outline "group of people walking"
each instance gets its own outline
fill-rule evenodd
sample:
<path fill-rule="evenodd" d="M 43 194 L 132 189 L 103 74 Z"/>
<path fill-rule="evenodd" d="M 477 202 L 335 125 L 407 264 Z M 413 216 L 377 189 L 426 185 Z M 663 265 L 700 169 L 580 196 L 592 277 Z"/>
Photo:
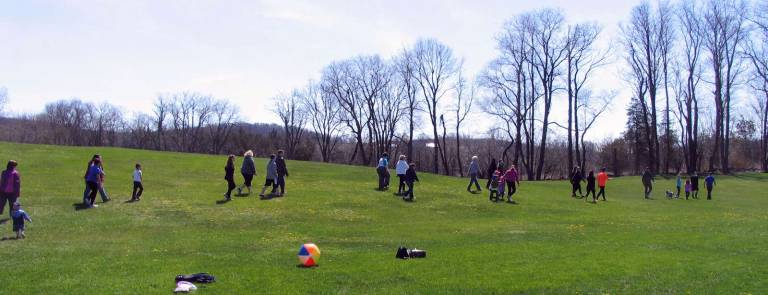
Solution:
<path fill-rule="evenodd" d="M 235 170 L 235 155 L 229 155 L 225 167 L 225 176 L 224 178 L 227 182 L 228 187 L 227 191 L 224 195 L 225 201 L 230 201 L 232 196 L 232 191 L 237 188 L 237 195 L 249 195 L 252 191 L 252 182 L 254 177 L 257 173 L 252 151 L 249 150 L 244 153 L 244 158 L 240 170 L 244 180 L 242 185 L 238 187 L 235 182 L 234 172 Z M 282 197 L 285 193 L 285 177 L 289 176 L 284 156 L 284 150 L 278 150 L 276 155 L 272 154 L 266 166 L 266 179 L 259 195 L 262 198 L 267 198 L 266 191 L 271 185 L 270 196 Z M 243 193 L 244 190 L 248 190 L 246 194 Z"/>
<path fill-rule="evenodd" d="M 688 179 L 684 179 L 683 173 L 678 173 L 676 179 L 676 192 L 675 197 L 680 199 L 681 195 L 681 189 L 684 189 L 685 195 L 685 199 L 688 201 L 689 197 L 693 199 L 698 199 L 699 185 L 699 175 L 694 171 L 689 177 Z M 709 173 L 707 177 L 704 180 L 707 191 L 707 200 L 712 200 L 712 192 L 714 188 L 715 184 L 715 178 L 713 173 Z"/>
<path fill-rule="evenodd" d="M 607 201 L 605 194 L 605 189 L 609 178 L 605 168 L 601 168 L 599 173 L 595 177 L 594 171 L 589 171 L 587 176 L 585 178 L 580 166 L 573 167 L 573 169 L 569 178 L 570 184 L 571 182 L 572 193 L 571 197 L 585 199 L 586 201 L 590 201 L 589 196 L 592 195 L 591 202 L 596 203 L 602 195 L 603 201 Z M 586 181 L 586 194 L 583 194 L 581 184 Z M 596 194 L 596 186 L 600 188 Z"/>
<path fill-rule="evenodd" d="M 395 195 L 402 197 L 404 201 L 414 201 L 414 186 L 419 180 L 415 170 L 415 163 L 407 163 L 407 157 L 404 155 L 400 155 L 398 161 L 395 165 L 395 170 L 398 177 L 398 191 Z M 388 190 L 390 182 L 390 174 L 388 170 L 389 164 L 389 157 L 388 153 L 383 153 L 378 161 L 376 170 L 378 177 L 378 190 L 383 191 Z"/>
<path fill-rule="evenodd" d="M 107 194 L 104 184 L 106 173 L 104 169 L 104 162 L 102 156 L 99 154 L 94 154 L 89 162 L 84 175 L 85 183 L 85 189 L 83 193 L 83 205 L 87 208 L 94 208 L 99 206 L 95 203 L 97 195 L 100 195 L 103 203 L 109 202 L 111 200 Z M 133 187 L 130 202 L 140 201 L 144 190 L 143 181 L 143 175 L 141 163 L 136 163 L 134 169 L 132 177 L 133 181 Z"/>

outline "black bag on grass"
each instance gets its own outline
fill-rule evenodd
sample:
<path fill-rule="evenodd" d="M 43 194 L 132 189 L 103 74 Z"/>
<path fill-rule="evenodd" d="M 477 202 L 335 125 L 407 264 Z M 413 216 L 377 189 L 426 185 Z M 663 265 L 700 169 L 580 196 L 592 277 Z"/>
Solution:
<path fill-rule="evenodd" d="M 408 254 L 408 249 L 404 247 L 399 247 L 396 254 L 396 258 L 401 259 L 406 259 L 410 257 L 409 252 Z"/>
<path fill-rule="evenodd" d="M 177 282 L 181 281 L 185 281 L 195 283 L 210 283 L 215 282 L 215 278 L 214 276 L 207 273 L 195 273 L 197 274 L 185 275 L 177 275 L 175 281 Z"/>
<path fill-rule="evenodd" d="M 426 258 L 427 253 L 426 252 L 425 250 L 413 249 L 411 250 L 410 251 L 410 257 L 413 258 Z"/>

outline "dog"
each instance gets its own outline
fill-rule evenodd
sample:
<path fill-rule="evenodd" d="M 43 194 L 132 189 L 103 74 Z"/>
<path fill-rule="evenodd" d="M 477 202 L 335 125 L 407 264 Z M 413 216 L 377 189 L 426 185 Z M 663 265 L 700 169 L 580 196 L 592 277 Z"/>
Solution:
<path fill-rule="evenodd" d="M 668 199 L 672 199 L 675 198 L 675 194 L 672 191 L 668 190 L 666 192 L 666 196 Z"/>

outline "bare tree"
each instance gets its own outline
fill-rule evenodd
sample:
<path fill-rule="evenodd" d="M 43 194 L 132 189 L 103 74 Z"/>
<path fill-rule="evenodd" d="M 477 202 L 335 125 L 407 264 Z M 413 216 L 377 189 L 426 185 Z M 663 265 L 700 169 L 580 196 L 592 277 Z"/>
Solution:
<path fill-rule="evenodd" d="M 415 125 L 418 119 L 415 115 L 421 111 L 421 101 L 417 95 L 418 91 L 418 87 L 416 63 L 415 57 L 413 52 L 407 49 L 403 49 L 402 53 L 395 58 L 396 76 L 395 78 L 402 87 L 401 96 L 404 101 L 408 123 L 407 156 L 410 162 L 413 158 L 413 150 L 414 152 L 413 142 Z"/>
<path fill-rule="evenodd" d="M 738 76 L 741 72 L 739 51 L 747 35 L 745 24 L 747 13 L 747 7 L 745 2 L 740 0 L 732 1 L 709 0 L 704 11 L 703 42 L 708 54 L 711 70 L 715 109 L 715 126 L 714 143 L 708 169 L 714 170 L 718 162 L 723 173 L 729 173 L 729 165 L 728 161 L 730 138 L 731 95 L 737 82 Z"/>
<path fill-rule="evenodd" d="M 608 49 L 599 49 L 595 47 L 601 31 L 601 29 L 597 24 L 591 23 L 577 24 L 569 29 L 566 47 L 567 86 L 568 96 L 568 120 L 567 124 L 568 140 L 568 172 L 573 170 L 574 152 L 576 156 L 575 160 L 583 168 L 584 161 L 581 159 L 580 144 L 584 140 L 580 140 L 581 133 L 579 127 L 579 115 L 580 95 L 588 80 L 596 69 L 606 64 L 608 53 Z M 588 104 L 583 103 L 584 107 L 589 108 Z"/>
<path fill-rule="evenodd" d="M 581 105 L 577 105 L 576 109 L 582 111 L 582 126 L 575 126 L 576 130 L 582 130 L 581 135 L 579 138 L 579 144 L 582 148 L 580 150 L 581 154 L 579 157 L 580 160 L 579 165 L 582 169 L 582 174 L 585 170 L 587 158 L 587 151 L 585 138 L 595 122 L 607 111 L 611 101 L 614 99 L 617 94 L 615 91 L 594 96 L 588 90 L 583 93 L 581 101 Z"/>
<path fill-rule="evenodd" d="M 170 104 L 171 103 L 170 98 L 168 98 L 164 95 L 159 95 L 154 104 L 153 113 L 153 122 L 155 130 L 155 140 L 154 138 L 155 149 L 162 150 L 166 150 L 167 148 L 165 133 L 166 125 L 169 114 Z"/>
<path fill-rule="evenodd" d="M 210 145 L 208 153 L 218 154 L 225 150 L 224 148 L 232 134 L 238 118 L 238 111 L 236 107 L 225 100 L 216 100 L 212 102 L 210 110 L 210 117 L 207 128 L 208 132 L 207 139 Z"/>
<path fill-rule="evenodd" d="M 427 111 L 432 127 L 435 150 L 433 156 L 433 173 L 439 173 L 439 167 L 438 156 L 444 152 L 438 134 L 438 118 L 440 102 L 443 97 L 451 88 L 450 81 L 456 73 L 458 66 L 451 49 L 447 46 L 433 39 L 422 39 L 417 42 L 414 47 L 414 57 L 416 62 L 417 80 L 419 84 L 424 98 Z M 446 163 L 444 158 L 444 167 Z"/>
<path fill-rule="evenodd" d="M 304 128 L 307 118 L 307 113 L 304 109 L 301 98 L 302 96 L 300 90 L 296 89 L 289 95 L 278 95 L 273 100 L 274 112 L 278 115 L 283 125 L 286 143 L 286 151 L 289 158 L 294 157 L 296 149 L 300 142 L 304 132 Z"/>
<path fill-rule="evenodd" d="M 659 169 L 659 144 L 657 112 L 657 92 L 662 68 L 661 39 L 661 24 L 658 13 L 654 13 L 649 2 L 645 1 L 632 9 L 630 22 L 622 26 L 623 42 L 627 49 L 631 66 L 635 76 L 642 79 L 644 91 L 636 93 L 644 95 L 637 98 L 644 106 L 650 122 L 646 124 L 649 132 L 648 139 L 649 161 L 648 165 L 652 172 L 657 173 Z M 646 107 L 645 96 L 647 94 L 650 105 Z"/>
<path fill-rule="evenodd" d="M 657 3 L 658 36 L 659 52 L 661 60 L 663 79 L 663 83 L 665 98 L 664 121 L 664 140 L 665 138 L 664 151 L 663 172 L 668 173 L 673 150 L 672 141 L 672 131 L 670 121 L 670 106 L 669 83 L 669 68 L 670 56 L 674 47 L 675 37 L 675 24 L 674 7 L 669 0 L 662 0 Z"/>
<path fill-rule="evenodd" d="M 765 2 L 755 7 L 752 21 L 756 26 L 753 38 L 747 42 L 746 54 L 753 67 L 751 74 L 750 85 L 756 94 L 756 100 L 752 106 L 753 110 L 759 121 L 760 141 L 761 168 L 763 172 L 768 172 L 768 3 Z"/>
<path fill-rule="evenodd" d="M 337 99 L 333 97 L 332 93 L 325 92 L 320 85 L 310 82 L 305 92 L 303 97 L 306 110 L 312 114 L 309 119 L 309 123 L 314 133 L 314 137 L 320 150 L 321 156 L 323 162 L 329 162 L 334 151 L 340 139 L 341 125 L 341 114 L 342 110 Z"/>
<path fill-rule="evenodd" d="M 675 77 L 678 85 L 677 97 L 678 115 L 682 120 L 681 125 L 683 150 L 687 172 L 692 173 L 698 169 L 699 155 L 699 107 L 697 91 L 702 71 L 701 63 L 703 36 L 703 26 L 701 12 L 695 1 L 686 1 L 681 3 L 677 15 L 682 42 L 681 47 L 682 62 L 678 63 Z"/>
<path fill-rule="evenodd" d="M 464 177 L 463 171 L 464 171 L 461 159 L 461 124 L 465 121 L 471 110 L 475 96 L 475 89 L 474 84 L 468 86 L 466 80 L 463 76 L 461 71 L 459 71 L 456 87 L 456 103 L 453 111 L 455 115 L 456 147 L 456 156 L 457 166 L 460 176 Z"/>
<path fill-rule="evenodd" d="M 356 141 L 355 145 L 355 149 L 349 161 L 352 162 L 359 153 L 362 166 L 370 164 L 370 158 L 366 152 L 364 137 L 367 131 L 371 117 L 369 113 L 369 109 L 359 93 L 355 76 L 355 70 L 353 62 L 349 61 L 335 62 L 328 66 L 323 70 L 321 83 L 323 92 L 329 94 L 337 100 L 342 110 L 340 114 L 340 119 L 347 127 Z"/>

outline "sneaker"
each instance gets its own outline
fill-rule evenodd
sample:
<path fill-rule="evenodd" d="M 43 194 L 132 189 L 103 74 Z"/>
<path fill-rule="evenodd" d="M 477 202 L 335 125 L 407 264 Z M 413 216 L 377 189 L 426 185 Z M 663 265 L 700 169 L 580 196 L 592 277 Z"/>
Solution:
<path fill-rule="evenodd" d="M 93 208 L 97 208 L 99 206 L 96 204 L 94 204 L 89 207 Z"/>
<path fill-rule="evenodd" d="M 111 198 L 106 198 L 108 199 L 103 200 L 103 203 L 107 203 L 107 202 L 111 201 Z"/>

